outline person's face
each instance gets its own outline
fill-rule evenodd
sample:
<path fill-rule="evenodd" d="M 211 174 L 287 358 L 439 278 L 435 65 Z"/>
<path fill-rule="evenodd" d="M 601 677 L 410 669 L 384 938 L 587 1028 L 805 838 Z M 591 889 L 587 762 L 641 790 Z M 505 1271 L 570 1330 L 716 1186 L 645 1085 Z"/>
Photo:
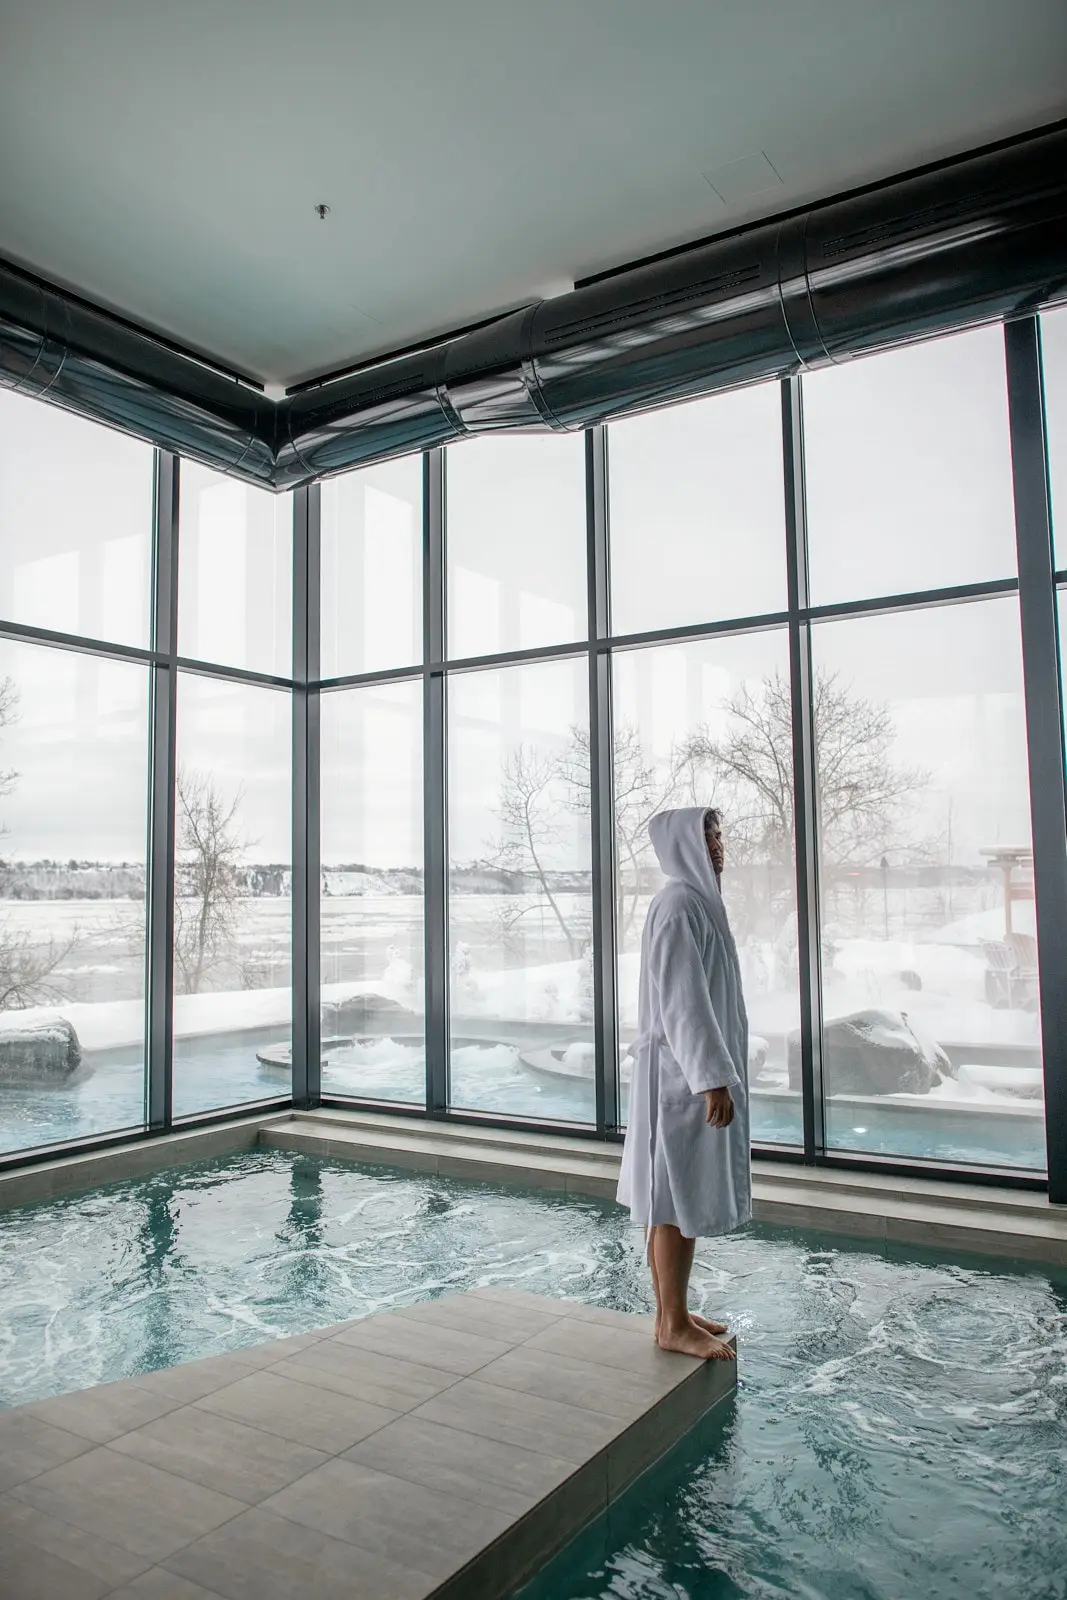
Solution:
<path fill-rule="evenodd" d="M 724 861 L 724 846 L 721 825 L 709 815 L 704 820 L 705 837 L 710 859 L 717 877 L 722 875 Z"/>

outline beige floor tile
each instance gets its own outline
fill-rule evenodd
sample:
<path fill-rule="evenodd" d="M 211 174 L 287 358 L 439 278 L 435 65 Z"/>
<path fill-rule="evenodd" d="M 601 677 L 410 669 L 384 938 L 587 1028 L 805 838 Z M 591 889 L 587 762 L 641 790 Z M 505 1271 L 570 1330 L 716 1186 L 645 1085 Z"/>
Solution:
<path fill-rule="evenodd" d="M 0 1413 L 0 1492 L 92 1449 L 90 1442 L 77 1435 L 27 1413 L 25 1407 Z"/>
<path fill-rule="evenodd" d="M 70 1563 L 103 1580 L 109 1590 L 116 1585 L 126 1583 L 138 1576 L 149 1564 L 147 1560 L 73 1524 L 45 1514 L 35 1507 L 8 1496 L 0 1496 L 0 1550 L 8 1538 L 19 1538 Z"/>
<path fill-rule="evenodd" d="M 12 1535 L 6 1535 L 0 1545 L 0 1593 L 4 1600 L 100 1600 L 111 1591 L 111 1585 L 59 1556 Z"/>
<path fill-rule="evenodd" d="M 167 1567 L 229 1600 L 342 1600 L 423 1600 L 438 1584 L 434 1577 L 378 1558 L 347 1543 L 257 1507 L 184 1549 L 165 1563 Z"/>
<path fill-rule="evenodd" d="M 592 1322 L 605 1326 L 616 1327 L 624 1331 L 642 1333 L 650 1337 L 653 1331 L 655 1319 L 653 1314 L 636 1314 L 623 1312 L 607 1307 L 575 1303 L 571 1315 L 580 1321 Z"/>
<path fill-rule="evenodd" d="M 260 1371 L 194 1403 L 198 1407 L 331 1454 L 338 1454 L 396 1418 L 397 1413 L 389 1409 L 280 1376 L 275 1371 Z"/>
<path fill-rule="evenodd" d="M 97 1444 L 104 1444 L 176 1408 L 180 1402 L 172 1397 L 141 1388 L 133 1381 L 123 1380 L 56 1397 L 21 1408 L 26 1414 L 65 1429 Z"/>
<path fill-rule="evenodd" d="M 660 1399 L 665 1391 L 665 1383 L 614 1367 L 606 1367 L 524 1345 L 478 1371 L 478 1381 L 521 1391 L 607 1415 L 628 1422 Z"/>
<path fill-rule="evenodd" d="M 320 1343 L 271 1369 L 280 1376 L 307 1383 L 402 1412 L 417 1406 L 457 1381 L 457 1374 L 401 1360 L 331 1339 Z"/>
<path fill-rule="evenodd" d="M 512 1518 L 508 1513 L 384 1474 L 346 1459 L 327 1463 L 264 1504 L 266 1510 L 355 1545 L 383 1559 L 444 1578 L 509 1528 Z"/>
<path fill-rule="evenodd" d="M 159 1567 L 153 1567 L 135 1581 L 110 1595 L 108 1600 L 220 1600 L 217 1592 L 208 1590 L 197 1584 Z"/>
<path fill-rule="evenodd" d="M 324 1452 L 197 1407 L 186 1406 L 112 1442 L 113 1449 L 204 1486 L 254 1505 L 327 1460 Z"/>
<path fill-rule="evenodd" d="M 528 1341 L 527 1348 L 571 1357 L 598 1366 L 618 1369 L 663 1385 L 664 1391 L 700 1364 L 696 1358 L 661 1351 L 645 1331 L 627 1331 L 574 1317 L 565 1319 Z"/>
<path fill-rule="evenodd" d="M 467 1375 L 506 1352 L 515 1343 L 437 1326 L 430 1328 L 409 1317 L 387 1314 L 356 1323 L 351 1329 L 336 1336 L 337 1341 L 447 1371 L 459 1376 Z"/>
<path fill-rule="evenodd" d="M 259 1368 L 270 1366 L 314 1345 L 325 1335 L 317 1330 L 307 1334 L 294 1335 L 273 1339 L 261 1344 L 240 1347 L 231 1352 L 232 1359 Z"/>
<path fill-rule="evenodd" d="M 476 1300 L 465 1294 L 429 1300 L 397 1309 L 396 1314 L 409 1317 L 414 1320 L 453 1329 L 460 1332 L 471 1332 L 514 1345 L 553 1325 L 558 1317 L 529 1307 L 516 1306 L 500 1301 Z"/>
<path fill-rule="evenodd" d="M 624 1425 L 615 1419 L 570 1405 L 466 1378 L 412 1413 L 415 1418 L 458 1429 L 579 1464 L 611 1441 Z"/>
<path fill-rule="evenodd" d="M 186 1405 L 258 1369 L 260 1362 L 245 1362 L 237 1355 L 222 1355 L 179 1365 L 138 1376 L 131 1380 L 138 1388 L 174 1399 L 181 1405 Z"/>
<path fill-rule="evenodd" d="M 345 1458 L 379 1471 L 519 1515 L 574 1473 L 574 1463 L 415 1418 L 402 1418 L 346 1452 Z"/>
<path fill-rule="evenodd" d="M 101 1446 L 12 1490 L 13 1497 L 157 1563 L 185 1544 L 225 1522 L 246 1508 L 242 1503 Z"/>

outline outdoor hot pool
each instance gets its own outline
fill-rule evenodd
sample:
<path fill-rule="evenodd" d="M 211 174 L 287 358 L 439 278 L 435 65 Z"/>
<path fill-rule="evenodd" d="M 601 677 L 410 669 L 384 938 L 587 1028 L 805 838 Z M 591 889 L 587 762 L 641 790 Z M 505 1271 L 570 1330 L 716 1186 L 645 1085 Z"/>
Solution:
<path fill-rule="evenodd" d="M 726 1313 L 739 1336 L 741 1388 L 725 1419 L 699 1433 L 627 1499 L 625 1516 L 578 1542 L 523 1594 L 533 1600 L 725 1600 L 736 1596 L 903 1600 L 1016 1595 L 1042 1600 L 1067 1596 L 1067 1450 L 1067 1274 L 893 1248 L 887 1251 L 803 1233 L 757 1227 L 700 1249 L 693 1283 L 702 1307 Z M 636 1311 L 650 1308 L 639 1237 L 615 1205 L 256 1152 L 7 1213 L 0 1217 L 0 1403 L 11 1405 L 235 1348 L 454 1290 L 495 1283 Z"/>

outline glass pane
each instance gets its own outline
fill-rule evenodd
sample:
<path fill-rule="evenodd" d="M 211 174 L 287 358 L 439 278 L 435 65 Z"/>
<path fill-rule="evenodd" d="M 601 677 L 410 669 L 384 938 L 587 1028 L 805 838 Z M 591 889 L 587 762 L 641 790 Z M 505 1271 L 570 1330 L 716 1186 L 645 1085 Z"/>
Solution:
<path fill-rule="evenodd" d="M 1041 315 L 1041 332 L 1044 385 L 1055 556 L 1056 565 L 1059 570 L 1067 569 L 1067 307 Z"/>
<path fill-rule="evenodd" d="M 616 635 L 777 611 L 786 607 L 786 585 L 781 403 L 778 384 L 749 388 L 612 424 L 609 430 L 612 630 Z"/>
<path fill-rule="evenodd" d="M 136 646 L 147 646 L 153 498 L 154 453 L 150 446 L 56 408 L 0 389 L 0 616 L 19 623 Z"/>
<path fill-rule="evenodd" d="M 803 376 L 805 459 L 812 603 L 817 605 L 1012 577 L 1016 570 L 1011 464 L 1002 327 L 998 325 L 894 350 Z"/>
<path fill-rule="evenodd" d="M 781 1144 L 803 1141 L 799 1086 L 790 1083 L 789 1054 L 799 1018 L 791 752 L 791 712 L 787 639 L 784 633 L 760 634 L 620 653 L 614 657 L 615 783 L 619 960 L 618 967 L 622 1106 L 626 1107 L 633 1062 L 628 1047 L 636 1035 L 641 936 L 649 902 L 663 882 L 647 830 L 651 817 L 666 808 L 704 804 L 720 810 L 726 850 L 723 892 L 739 952 L 750 1025 L 750 1070 L 752 1137 Z"/>
<path fill-rule="evenodd" d="M 177 738 L 176 885 L 174 968 L 174 1114 L 180 1116 L 291 1092 L 291 869 L 291 701 L 287 692 L 182 673 L 179 680 Z"/>
<path fill-rule="evenodd" d="M 449 655 L 459 658 L 549 646 L 587 636 L 585 450 L 583 435 L 559 436 L 500 436 L 467 441 L 448 449 L 446 461 Z"/>
<path fill-rule="evenodd" d="M 1018 601 L 1007 599 L 821 624 L 813 632 L 820 786 L 822 931 L 828 1140 L 834 1145 L 902 1156 L 1041 1169 L 1045 1161 L 1034 903 Z"/>
<path fill-rule="evenodd" d="M 321 826 L 322 891 L 321 920 L 323 1090 L 331 1094 L 425 1103 L 422 779 L 422 683 L 399 682 L 326 693 L 321 698 L 322 783 Z"/>
<path fill-rule="evenodd" d="M 587 668 L 584 658 L 458 675 L 449 684 L 449 792 L 451 1032 L 451 1101 L 457 1107 L 546 1119 L 594 1122 L 593 1034 Z"/>
<path fill-rule="evenodd" d="M 137 664 L 107 661 L 23 643 L 0 641 L 0 1053 L 0 1149 L 11 1150 L 138 1126 L 144 1122 L 144 986 L 148 669 Z"/>
<path fill-rule="evenodd" d="M 416 455 L 333 478 L 321 485 L 321 669 L 323 678 L 378 671 L 414 664 L 422 659 L 422 458 Z"/>
<path fill-rule="evenodd" d="M 181 464 L 180 501 L 178 653 L 182 656 L 285 677 L 292 676 L 292 494 L 274 495 L 185 460 Z"/>

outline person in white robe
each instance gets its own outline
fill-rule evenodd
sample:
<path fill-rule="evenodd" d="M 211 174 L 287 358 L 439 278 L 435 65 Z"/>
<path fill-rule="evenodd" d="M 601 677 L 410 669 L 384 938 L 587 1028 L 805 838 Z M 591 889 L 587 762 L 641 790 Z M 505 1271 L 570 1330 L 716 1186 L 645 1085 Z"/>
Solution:
<path fill-rule="evenodd" d="M 731 1359 L 733 1349 L 719 1337 L 727 1328 L 688 1311 L 688 1289 L 696 1238 L 727 1234 L 751 1219 L 751 1184 L 747 1069 L 748 1029 L 738 956 L 720 889 L 724 850 L 719 815 L 713 810 L 699 807 L 661 812 L 649 823 L 650 836 L 667 883 L 650 904 L 642 941 L 637 1041 L 632 1048 L 634 1066 L 618 1197 L 646 1233 L 657 1308 L 656 1337 L 660 1347 L 709 1358 Z"/>

